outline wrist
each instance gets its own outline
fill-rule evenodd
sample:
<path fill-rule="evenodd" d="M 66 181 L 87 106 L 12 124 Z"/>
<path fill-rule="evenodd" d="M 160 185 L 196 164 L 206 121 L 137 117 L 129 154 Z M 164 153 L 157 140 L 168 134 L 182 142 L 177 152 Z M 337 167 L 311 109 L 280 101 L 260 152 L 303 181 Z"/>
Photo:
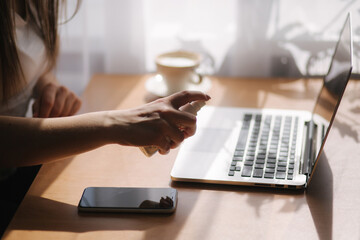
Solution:
<path fill-rule="evenodd" d="M 108 141 L 108 143 L 113 143 L 123 145 L 132 145 L 128 138 L 131 136 L 131 133 L 129 132 L 130 128 L 129 122 L 131 121 L 125 111 L 117 110 L 113 110 L 115 111 L 110 111 L 102 112 L 103 116 L 103 126 L 105 130 L 104 133 L 106 136 L 106 141 Z"/>
<path fill-rule="evenodd" d="M 115 139 L 114 126 L 115 126 L 112 115 L 112 111 L 102 111 L 98 112 L 88 113 L 94 116 L 94 125 L 96 129 L 96 133 L 103 143 L 104 145 L 107 144 L 111 144 L 116 143 Z"/>
<path fill-rule="evenodd" d="M 119 144 L 119 135 L 121 135 L 121 131 L 120 129 L 123 124 L 120 123 L 122 122 L 116 114 L 115 111 L 102 111 L 102 112 L 97 113 L 101 115 L 100 120 L 101 118 L 101 125 L 103 130 L 101 134 L 103 134 L 103 136 L 106 142 L 106 144 L 115 144 L 113 143 Z"/>
<path fill-rule="evenodd" d="M 42 91 L 46 85 L 51 84 L 55 86 L 58 86 L 59 84 L 56 79 L 54 75 L 50 72 L 45 74 L 44 74 L 40 77 L 39 78 L 35 86 L 33 91 L 34 97 L 39 96 Z"/>

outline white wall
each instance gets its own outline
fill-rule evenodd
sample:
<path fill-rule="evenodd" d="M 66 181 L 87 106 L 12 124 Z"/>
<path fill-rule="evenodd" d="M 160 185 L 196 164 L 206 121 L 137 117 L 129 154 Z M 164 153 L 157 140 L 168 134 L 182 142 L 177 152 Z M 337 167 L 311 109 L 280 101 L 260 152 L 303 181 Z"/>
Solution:
<path fill-rule="evenodd" d="M 226 76 L 287 76 L 320 75 L 325 74 L 342 25 L 348 12 L 352 12 L 354 41 L 354 73 L 360 73 L 359 59 L 360 51 L 360 1 L 352 0 L 188 0 L 178 1 L 174 0 L 84 0 L 78 14 L 60 30 L 62 43 L 57 72 L 60 81 L 80 94 L 94 72 L 134 74 L 155 71 L 154 59 L 157 54 L 167 51 L 181 49 L 196 51 L 203 54 L 206 61 L 202 69 L 210 74 Z M 69 1 L 68 14 L 70 14 L 75 1 Z"/>

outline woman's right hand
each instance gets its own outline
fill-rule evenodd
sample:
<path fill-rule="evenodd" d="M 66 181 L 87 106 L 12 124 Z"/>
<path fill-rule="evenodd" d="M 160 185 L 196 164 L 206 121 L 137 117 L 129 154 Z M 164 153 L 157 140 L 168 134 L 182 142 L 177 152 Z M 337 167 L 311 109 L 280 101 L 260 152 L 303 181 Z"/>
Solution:
<path fill-rule="evenodd" d="M 190 91 L 184 91 L 159 99 L 137 108 L 127 110 L 113 111 L 109 112 L 108 118 L 111 127 L 110 133 L 113 140 L 121 145 L 142 146 L 148 146 L 153 145 L 158 147 L 160 155 L 168 153 L 170 149 L 175 148 L 186 138 L 193 135 L 196 130 L 196 115 L 178 110 L 182 106 L 193 101 L 200 100 L 208 101 L 210 97 L 202 92 Z"/>
<path fill-rule="evenodd" d="M 35 101 L 32 107 L 33 111 L 33 117 L 41 118 L 58 117 L 72 116 L 80 109 L 81 103 L 80 99 L 70 90 L 64 86 L 60 85 L 57 81 L 55 76 L 50 72 L 40 77 L 34 89 Z"/>

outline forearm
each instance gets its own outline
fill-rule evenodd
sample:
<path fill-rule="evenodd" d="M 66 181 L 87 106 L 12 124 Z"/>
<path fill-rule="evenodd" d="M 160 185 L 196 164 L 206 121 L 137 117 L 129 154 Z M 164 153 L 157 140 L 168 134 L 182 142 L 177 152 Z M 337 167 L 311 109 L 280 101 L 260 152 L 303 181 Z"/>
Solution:
<path fill-rule="evenodd" d="M 0 166 L 3 167 L 32 165 L 44 163 L 67 157 L 87 151 L 91 150 L 109 143 L 107 136 L 109 126 L 107 123 L 107 112 L 95 112 L 76 116 L 59 118 L 48 118 L 44 119 L 38 118 L 28 118 L 0 117 Z"/>
<path fill-rule="evenodd" d="M 159 153 L 164 154 L 176 147 L 184 140 L 185 136 L 182 129 L 189 130 L 190 135 L 195 134 L 196 117 L 192 114 L 178 110 L 182 106 L 196 100 L 208 101 L 210 97 L 200 92 L 194 92 L 184 91 L 133 109 L 90 113 L 70 117 L 52 118 L 24 118 L 0 116 L 0 167 L 22 166 L 40 164 L 71 156 L 80 153 L 91 150 L 109 143 L 114 143 L 131 146 L 147 146 L 151 145 L 159 147 Z"/>

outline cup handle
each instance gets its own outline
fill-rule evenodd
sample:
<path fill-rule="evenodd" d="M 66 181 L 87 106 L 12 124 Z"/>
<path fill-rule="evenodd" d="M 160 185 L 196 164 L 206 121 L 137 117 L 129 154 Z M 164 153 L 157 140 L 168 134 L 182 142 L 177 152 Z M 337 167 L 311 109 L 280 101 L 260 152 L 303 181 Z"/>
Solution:
<path fill-rule="evenodd" d="M 197 72 L 194 73 L 198 76 L 198 80 L 197 81 L 193 81 L 194 84 L 201 84 L 203 79 L 203 75 L 201 73 Z"/>

